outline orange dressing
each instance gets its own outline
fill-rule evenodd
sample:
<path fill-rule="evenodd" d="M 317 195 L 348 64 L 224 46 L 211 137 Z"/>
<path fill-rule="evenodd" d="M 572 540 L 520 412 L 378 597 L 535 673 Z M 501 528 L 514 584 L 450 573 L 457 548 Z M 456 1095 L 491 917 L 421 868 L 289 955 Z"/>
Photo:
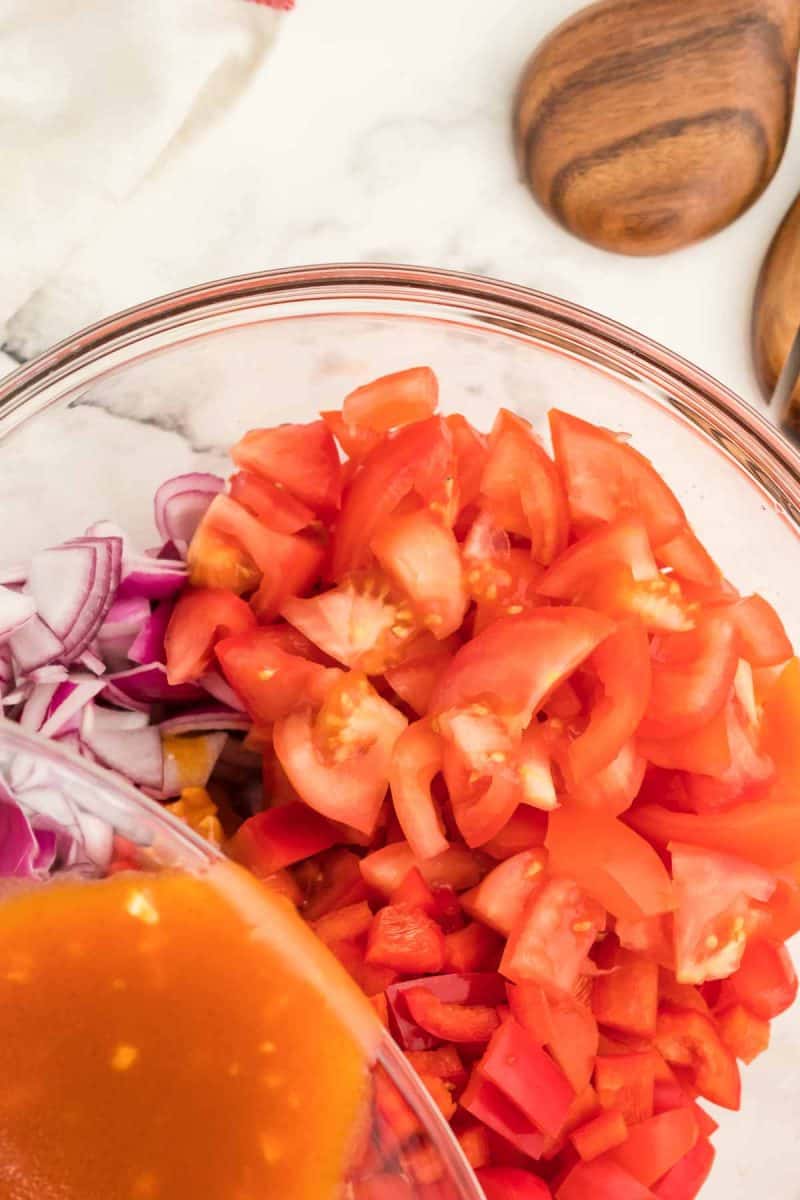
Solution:
<path fill-rule="evenodd" d="M 61 882 L 8 895 L 0 907 L 0 1198 L 11 1200 L 334 1200 L 366 1112 L 367 1064 L 377 1036 L 372 1014 L 339 965 L 329 960 L 289 905 L 229 864 L 219 864 L 201 878 L 175 871 L 154 875 L 124 873 L 100 882 Z"/>

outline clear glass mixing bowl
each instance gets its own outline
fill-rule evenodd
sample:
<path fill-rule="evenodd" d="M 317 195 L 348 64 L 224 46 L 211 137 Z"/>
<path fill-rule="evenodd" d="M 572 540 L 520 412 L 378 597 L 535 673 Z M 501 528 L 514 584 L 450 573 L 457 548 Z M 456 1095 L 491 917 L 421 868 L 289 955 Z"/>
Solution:
<path fill-rule="evenodd" d="M 543 430 L 546 410 L 554 404 L 632 435 L 635 445 L 653 460 L 677 492 L 699 533 L 733 581 L 764 593 L 778 608 L 796 645 L 800 639 L 800 456 L 765 418 L 704 372 L 632 331 L 560 300 L 517 287 L 456 274 L 411 268 L 337 265 L 266 273 L 209 284 L 145 304 L 84 331 L 0 381 L 0 560 L 23 558 L 34 548 L 73 535 L 95 519 L 111 517 L 144 546 L 153 542 L 151 495 L 163 478 L 187 469 L 226 470 L 225 449 L 249 426 L 310 418 L 318 409 L 336 408 L 351 387 L 391 370 L 425 362 L 438 371 L 444 410 L 458 409 L 485 428 L 500 404 L 515 409 Z M 800 1198 L 800 1145 L 793 1115 L 800 1106 L 800 1011 L 775 1022 L 772 1049 L 744 1072 L 744 1106 L 739 1114 L 721 1114 L 717 1164 L 703 1196 L 708 1200 L 762 1194 L 793 1200 Z M 148 822 L 157 820 L 152 808 L 124 789 L 127 805 L 143 804 Z M 452 1164 L 464 1169 L 439 1122 Z M 200 848 L 181 831 L 183 842 L 196 854 Z M 463 1175 L 455 1195 L 470 1195 Z M 173 822 L 166 823 L 171 838 L 179 837 Z"/>

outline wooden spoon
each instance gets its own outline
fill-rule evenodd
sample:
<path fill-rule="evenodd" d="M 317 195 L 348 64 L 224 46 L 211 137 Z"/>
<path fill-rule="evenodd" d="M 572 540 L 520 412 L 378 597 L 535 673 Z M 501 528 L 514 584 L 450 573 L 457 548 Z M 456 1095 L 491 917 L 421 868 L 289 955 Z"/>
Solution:
<path fill-rule="evenodd" d="M 609 250 L 638 255 L 665 253 L 721 230 L 754 202 L 769 182 L 781 158 L 790 126 L 800 34 L 799 0 L 604 0 L 579 12 L 553 32 L 532 55 L 520 82 L 513 113 L 514 140 L 521 170 L 537 200 L 566 228 L 588 241 Z"/>
<path fill-rule="evenodd" d="M 756 371 L 766 396 L 771 398 L 800 328 L 800 195 L 788 211 L 771 244 L 763 264 L 756 289 L 753 311 L 753 347 Z M 775 413 L 775 419 L 796 437 L 800 437 L 800 378 L 797 378 L 780 411 Z"/>

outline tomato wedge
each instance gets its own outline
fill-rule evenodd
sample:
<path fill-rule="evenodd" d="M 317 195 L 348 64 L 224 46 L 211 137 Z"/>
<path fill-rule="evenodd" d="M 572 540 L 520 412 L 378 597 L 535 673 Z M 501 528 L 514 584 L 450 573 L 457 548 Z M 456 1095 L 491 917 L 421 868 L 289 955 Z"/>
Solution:
<path fill-rule="evenodd" d="M 315 516 L 314 511 L 293 496 L 284 488 L 250 471 L 239 471 L 230 479 L 230 497 L 240 504 L 272 529 L 282 533 L 291 534 L 301 531 L 313 523 Z"/>
<path fill-rule="evenodd" d="M 768 797 L 741 802 L 725 813 L 724 821 L 717 812 L 698 813 L 676 812 L 655 804 L 637 806 L 625 814 L 626 822 L 649 840 L 664 847 L 671 841 L 706 847 L 734 855 L 768 868 L 779 868 L 800 858 L 800 810 L 796 802 Z"/>
<path fill-rule="evenodd" d="M 225 638 L 216 644 L 215 653 L 227 681 L 241 699 L 255 723 L 268 725 L 304 703 L 321 703 L 326 690 L 339 675 L 338 671 L 328 669 L 319 663 L 289 652 L 282 648 L 274 628 L 264 629 L 259 628 Z"/>
<path fill-rule="evenodd" d="M 396 816 L 415 856 L 421 859 L 434 858 L 449 848 L 431 792 L 431 782 L 442 766 L 442 739 L 432 731 L 429 723 L 422 721 L 409 725 L 401 734 L 394 746 L 390 770 L 389 782 Z"/>
<path fill-rule="evenodd" d="M 284 487 L 297 499 L 317 513 L 329 515 L 339 507 L 341 494 L 341 467 L 333 438 L 323 419 L 306 424 L 285 424 L 269 429 L 250 430 L 232 449 L 230 454 L 237 465 Z"/>
<path fill-rule="evenodd" d="M 532 893 L 512 930 L 501 964 L 501 972 L 514 983 L 529 980 L 569 992 L 574 986 L 586 962 L 586 957 L 598 933 L 605 926 L 605 912 L 570 879 L 550 879 Z"/>
<path fill-rule="evenodd" d="M 411 368 L 383 376 L 350 392 L 343 401 L 342 416 L 347 425 L 361 427 L 380 433 L 427 418 L 433 415 L 438 403 L 438 380 L 430 367 Z"/>
<path fill-rule="evenodd" d="M 729 619 L 721 616 L 708 616 L 698 623 L 697 628 L 689 632 L 663 635 L 654 653 L 650 701 L 638 731 L 645 737 L 672 738 L 698 730 L 719 712 L 731 694 L 738 661 L 734 629 Z"/>
<path fill-rule="evenodd" d="M 172 612 L 165 634 L 166 665 L 168 682 L 173 686 L 197 679 L 209 669 L 213 659 L 214 647 L 221 639 L 244 632 L 256 626 L 255 616 L 248 605 L 231 591 L 208 589 L 190 589 L 180 596 Z"/>
<path fill-rule="evenodd" d="M 772 1019 L 785 1011 L 793 1004 L 798 992 L 798 980 L 788 950 L 782 946 L 763 938 L 752 939 L 747 946 L 739 969 L 727 985 L 737 999 L 759 1018 Z"/>
<path fill-rule="evenodd" d="M 491 870 L 477 886 L 464 894 L 461 899 L 465 911 L 507 937 L 521 915 L 527 901 L 537 887 L 541 884 L 547 856 L 542 848 L 525 850 L 507 859 Z"/>
<path fill-rule="evenodd" d="M 755 594 L 728 605 L 725 610 L 730 616 L 735 626 L 739 655 L 755 667 L 765 667 L 781 665 L 792 657 L 793 652 L 791 643 L 780 618 L 772 606 L 761 595 Z"/>
<path fill-rule="evenodd" d="M 385 571 L 408 597 L 422 624 L 431 630 L 437 638 L 445 638 L 456 631 L 463 621 L 468 601 L 463 581 L 459 546 L 451 529 L 446 526 L 428 509 L 421 508 L 416 511 L 390 516 L 379 525 L 370 542 L 370 548 Z"/>
<path fill-rule="evenodd" d="M 632 516 L 626 516 L 585 535 L 563 552 L 552 564 L 539 582 L 538 589 L 542 595 L 563 599 L 573 599 L 602 571 L 614 563 L 628 567 L 635 581 L 651 580 L 658 577 L 658 568 L 651 549 L 646 527 L 642 521 Z"/>

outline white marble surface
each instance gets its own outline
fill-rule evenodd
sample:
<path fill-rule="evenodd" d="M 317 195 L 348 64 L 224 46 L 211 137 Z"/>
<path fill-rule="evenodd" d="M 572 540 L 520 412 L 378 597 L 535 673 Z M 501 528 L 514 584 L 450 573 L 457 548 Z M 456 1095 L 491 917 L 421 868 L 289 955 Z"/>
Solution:
<path fill-rule="evenodd" d="M 635 326 L 703 366 L 754 403 L 757 399 L 747 340 L 750 306 L 757 271 L 772 232 L 797 190 L 800 127 L 796 124 L 784 164 L 762 200 L 732 227 L 704 244 L 665 258 L 636 260 L 612 256 L 576 241 L 543 215 L 517 180 L 509 143 L 510 91 L 529 51 L 554 24 L 581 5 L 576 0 L 300 0 L 265 64 L 249 78 L 241 97 L 199 139 L 190 137 L 9 322 L 5 334 L 6 368 L 117 308 L 208 278 L 290 264 L 339 260 L 375 260 L 430 264 L 505 278 L 564 296 Z M 76 407 L 55 425 L 26 429 L 14 438 L 14 454 L 0 459 L 0 510 L 5 513 L 4 556 L 56 535 L 68 535 L 85 516 L 101 516 L 93 497 L 101 496 L 109 517 L 141 511 L 145 498 L 163 474 L 216 461 L 208 428 L 219 429 L 213 406 L 161 411 L 152 394 L 143 402 L 122 390 L 100 401 L 107 409 Z M 709 1200 L 743 1200 L 763 1194 L 774 1200 L 800 1200 L 800 1020 L 794 1016 L 775 1023 L 774 1050 L 747 1073 L 744 1113 L 725 1117 L 718 1140 L 719 1164 L 704 1196 Z"/>

